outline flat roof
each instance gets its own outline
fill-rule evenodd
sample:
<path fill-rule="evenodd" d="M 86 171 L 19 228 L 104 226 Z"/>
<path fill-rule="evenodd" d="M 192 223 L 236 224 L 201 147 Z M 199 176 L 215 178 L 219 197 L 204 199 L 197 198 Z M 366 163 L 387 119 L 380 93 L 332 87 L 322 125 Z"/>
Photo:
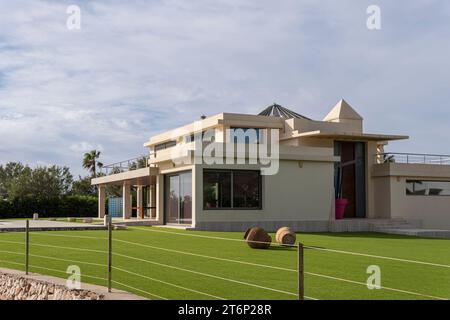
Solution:
<path fill-rule="evenodd" d="M 321 138 L 344 139 L 351 139 L 355 140 L 356 139 L 360 140 L 373 141 L 384 141 L 401 140 L 408 139 L 410 136 L 400 135 L 396 135 L 374 134 L 365 133 L 345 132 L 329 132 L 318 130 L 312 131 L 307 132 L 297 133 L 291 136 L 280 139 L 282 140 L 286 140 L 294 138 L 309 137 Z"/>

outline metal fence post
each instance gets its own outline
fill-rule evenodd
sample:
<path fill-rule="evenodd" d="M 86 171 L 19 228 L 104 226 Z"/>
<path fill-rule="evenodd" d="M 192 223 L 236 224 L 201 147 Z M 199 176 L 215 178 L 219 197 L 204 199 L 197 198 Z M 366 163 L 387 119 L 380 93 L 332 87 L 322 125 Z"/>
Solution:
<path fill-rule="evenodd" d="M 304 300 L 304 249 L 303 244 L 299 242 L 298 245 L 298 299 L 300 300 Z"/>
<path fill-rule="evenodd" d="M 110 294 L 112 286 L 112 284 L 111 286 L 112 278 L 112 223 L 110 220 L 108 223 L 108 291 Z"/>
<path fill-rule="evenodd" d="M 25 237 L 25 252 L 25 274 L 28 275 L 29 265 L 29 220 L 26 220 Z"/>

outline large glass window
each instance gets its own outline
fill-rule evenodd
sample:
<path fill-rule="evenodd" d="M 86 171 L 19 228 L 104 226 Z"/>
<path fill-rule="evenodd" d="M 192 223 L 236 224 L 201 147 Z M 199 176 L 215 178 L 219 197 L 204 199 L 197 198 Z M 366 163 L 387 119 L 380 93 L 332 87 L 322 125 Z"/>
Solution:
<path fill-rule="evenodd" d="M 205 209 L 261 209 L 261 177 L 259 171 L 227 170 L 204 170 L 203 177 L 203 203 Z"/>
<path fill-rule="evenodd" d="M 202 142 L 213 142 L 215 141 L 216 131 L 215 129 L 209 129 L 205 131 L 200 132 L 202 133 L 196 132 L 198 133 L 192 133 L 186 136 L 185 137 L 185 143 L 188 143 L 193 142 L 197 140 L 199 140 Z"/>
<path fill-rule="evenodd" d="M 224 208 L 231 208 L 231 172 L 219 171 L 206 171 L 205 169 L 203 177 L 203 195 L 204 207 L 205 209 Z"/>
<path fill-rule="evenodd" d="M 185 172 L 168 175 L 165 176 L 166 193 L 165 222 L 167 223 L 190 224 L 192 221 L 192 175 L 190 171 L 189 172 Z"/>
<path fill-rule="evenodd" d="M 406 195 L 423 196 L 450 196 L 450 181 L 432 181 L 410 180 L 406 180 Z"/>
<path fill-rule="evenodd" d="M 233 206 L 239 208 L 258 208 L 260 205 L 260 176 L 258 171 L 251 171 L 247 172 L 239 171 L 235 171 L 233 174 Z"/>
<path fill-rule="evenodd" d="M 174 140 L 163 143 L 155 145 L 154 150 L 157 151 L 163 150 L 174 146 L 176 145 L 176 141 L 172 141 Z"/>

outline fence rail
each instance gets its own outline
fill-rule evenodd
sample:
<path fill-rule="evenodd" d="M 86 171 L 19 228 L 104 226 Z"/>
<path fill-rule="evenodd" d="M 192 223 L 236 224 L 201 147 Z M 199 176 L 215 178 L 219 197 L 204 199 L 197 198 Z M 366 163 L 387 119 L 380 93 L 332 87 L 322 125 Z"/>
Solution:
<path fill-rule="evenodd" d="M 149 166 L 148 161 L 151 155 L 141 155 L 143 156 L 133 158 L 110 164 L 102 166 L 100 170 L 101 173 L 107 175 L 115 174 L 139 169 L 144 168 Z"/>
<path fill-rule="evenodd" d="M 11 239 L 0 239 L 0 244 L 4 243 L 9 247 L 0 249 L 0 253 L 18 255 L 21 260 L 6 261 L 0 256 L 0 263 L 9 263 L 20 266 L 26 270 L 40 269 L 63 274 L 68 274 L 54 265 L 39 264 L 39 259 L 84 264 L 93 266 L 89 274 L 82 273 L 84 277 L 100 280 L 106 291 L 111 291 L 112 287 L 124 287 L 141 293 L 151 298 L 166 299 L 171 297 L 163 297 L 165 291 L 143 290 L 147 288 L 139 288 L 142 281 L 154 283 L 175 289 L 179 289 L 181 293 L 173 298 L 183 297 L 186 293 L 199 295 L 215 299 L 233 298 L 235 290 L 229 286 L 242 286 L 290 298 L 317 300 L 317 298 L 305 295 L 304 277 L 315 278 L 319 281 L 331 281 L 343 284 L 368 288 L 368 283 L 357 277 L 345 277 L 340 274 L 334 274 L 327 272 L 305 270 L 304 253 L 309 252 L 315 255 L 322 254 L 321 259 L 328 255 L 332 261 L 337 261 L 336 256 L 352 256 L 356 259 L 365 259 L 369 265 L 374 265 L 379 260 L 387 262 L 439 269 L 443 272 L 450 270 L 450 265 L 429 261 L 413 260 L 400 257 L 384 256 L 367 253 L 304 245 L 300 243 L 289 245 L 267 242 L 260 242 L 286 250 L 292 250 L 298 262 L 287 265 L 276 265 L 227 256 L 218 256 L 210 251 L 203 253 L 176 247 L 166 247 L 159 236 L 205 239 L 212 241 L 236 243 L 246 243 L 244 239 L 221 237 L 207 234 L 185 233 L 151 228 L 129 227 L 133 231 L 158 234 L 156 243 L 148 242 L 142 243 L 120 239 L 120 233 L 114 233 L 111 223 L 107 231 L 102 231 L 98 236 L 94 235 L 55 233 L 40 231 L 29 233 L 32 229 L 26 220 L 25 227 L 18 236 Z M 165 254 L 171 255 L 181 261 L 189 261 L 188 257 L 193 257 L 197 260 L 218 261 L 242 267 L 257 268 L 267 271 L 275 272 L 286 280 L 286 274 L 292 286 L 283 287 L 256 281 L 256 279 L 237 277 L 233 274 L 218 272 L 193 265 L 174 263 L 174 259 L 164 260 L 158 259 Z M 197 277 L 226 283 L 225 287 L 233 291 L 228 298 L 220 291 L 212 291 L 175 279 L 162 277 L 159 273 L 148 273 L 148 269 L 157 270 L 171 270 L 187 274 L 189 278 Z M 447 300 L 447 298 L 397 287 L 380 286 L 376 288 L 391 293 L 412 296 L 423 299 Z M 78 255 L 68 257 L 56 255 L 57 249 L 61 249 L 65 252 L 89 252 L 84 261 L 78 260 Z M 98 240 L 95 247 L 77 246 L 77 239 Z M 51 236 L 57 243 L 34 240 L 34 235 L 44 239 Z M 162 255 L 136 255 L 137 251 L 142 252 L 159 251 Z M 89 255 L 96 255 L 97 259 L 87 261 Z M 12 245 L 20 245 L 19 249 L 12 251 Z M 124 250 L 132 246 L 139 250 Z M 133 263 L 153 266 L 148 268 Z M 311 269 L 311 255 L 308 260 Z M 126 273 L 127 281 L 122 280 Z M 65 238 L 72 240 L 64 242 Z M 189 242 L 183 240 L 179 243 Z M 41 248 L 45 252 L 39 252 Z M 253 270 L 253 274 L 259 274 Z M 140 279 L 138 284 L 136 277 Z"/>
<path fill-rule="evenodd" d="M 113 226 L 111 221 L 109 220 L 106 237 L 97 237 L 76 235 L 56 234 L 52 234 L 42 231 L 36 231 L 36 233 L 44 236 L 63 237 L 81 239 L 93 239 L 107 241 L 107 251 L 101 250 L 47 244 L 30 241 L 30 221 L 25 219 L 25 228 L 21 232 L 25 233 L 24 241 L 14 241 L 0 240 L 0 243 L 19 244 L 24 244 L 24 252 L 17 252 L 0 250 L 0 253 L 6 253 L 19 255 L 23 257 L 22 263 L 12 262 L 1 260 L 0 261 L 17 265 L 23 266 L 25 274 L 28 275 L 30 267 L 60 273 L 66 273 L 63 271 L 37 265 L 30 264 L 30 257 L 33 257 L 68 262 L 72 262 L 96 266 L 107 269 L 107 278 L 102 278 L 95 276 L 83 274 L 86 277 L 101 280 L 106 283 L 106 289 L 108 293 L 112 292 L 113 283 L 162 299 L 166 298 L 113 280 L 113 270 L 115 270 L 153 281 L 161 283 L 187 291 L 197 293 L 212 298 L 226 300 L 224 298 L 214 295 L 182 286 L 173 283 L 150 277 L 126 270 L 117 266 L 113 265 L 113 256 L 121 257 L 135 261 L 143 262 L 185 272 L 242 285 L 243 285 L 297 297 L 300 300 L 308 299 L 317 300 L 313 298 L 304 295 L 304 246 L 299 241 L 298 245 L 279 245 L 298 249 L 297 259 L 298 263 L 296 269 L 282 269 L 285 271 L 295 272 L 297 275 L 297 292 L 291 292 L 263 286 L 230 278 L 215 275 L 208 273 L 175 266 L 116 252 L 113 252 L 113 241 L 125 243 L 130 245 L 150 247 L 173 252 L 179 252 L 175 250 L 160 248 L 156 247 L 113 238 Z M 107 254 L 107 259 L 106 264 L 101 264 L 85 261 L 71 260 L 55 257 L 34 254 L 30 253 L 30 245 L 45 248 L 70 250 L 90 252 L 98 254 Z M 257 265 L 264 268 L 270 266 Z M 199 256 L 213 258 L 208 256 L 196 255 Z M 259 243 L 261 241 L 251 241 Z M 179 253 L 189 254 L 184 252 Z"/>
<path fill-rule="evenodd" d="M 379 153 L 375 155 L 375 162 L 379 164 L 386 163 L 394 163 L 417 164 L 423 164 L 446 165 L 450 165 L 450 155 L 427 154 L 413 153 L 393 153 L 387 152 L 389 153 Z"/>

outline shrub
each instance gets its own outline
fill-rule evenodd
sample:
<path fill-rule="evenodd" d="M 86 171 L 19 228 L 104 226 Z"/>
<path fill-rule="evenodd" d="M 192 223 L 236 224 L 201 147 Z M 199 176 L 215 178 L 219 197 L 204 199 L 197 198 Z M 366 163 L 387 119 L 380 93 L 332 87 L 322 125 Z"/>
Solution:
<path fill-rule="evenodd" d="M 39 199 L 31 197 L 26 197 L 16 198 L 12 201 L 4 200 L 0 200 L 0 218 L 31 218 L 33 213 L 38 213 L 42 217 L 91 217 L 97 215 L 97 197 L 89 196 L 70 195 L 56 198 Z"/>

